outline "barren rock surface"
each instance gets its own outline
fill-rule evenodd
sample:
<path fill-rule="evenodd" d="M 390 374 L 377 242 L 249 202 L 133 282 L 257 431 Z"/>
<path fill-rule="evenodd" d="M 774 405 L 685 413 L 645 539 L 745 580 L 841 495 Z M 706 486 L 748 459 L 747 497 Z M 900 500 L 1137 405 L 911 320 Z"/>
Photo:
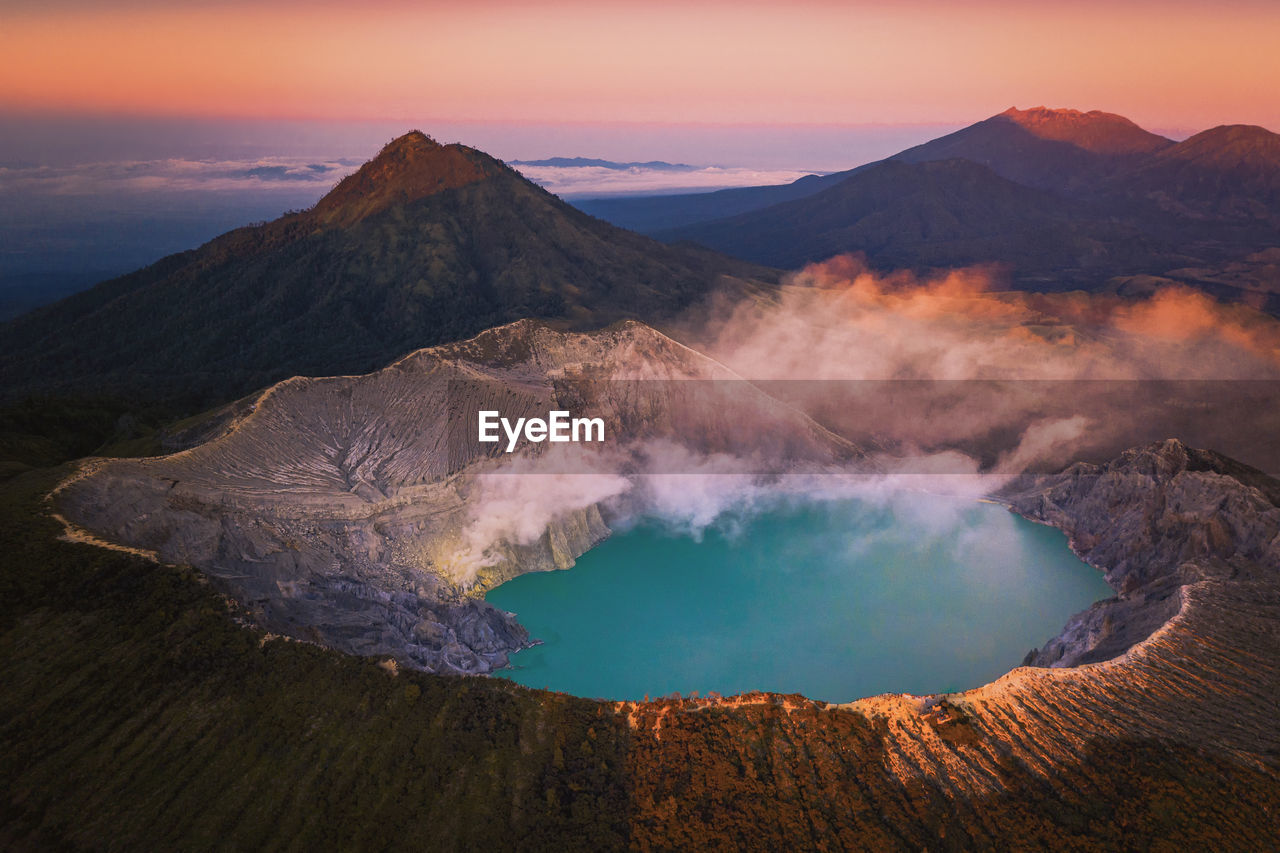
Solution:
<path fill-rule="evenodd" d="M 525 320 L 458 343 L 419 351 L 366 376 L 287 380 L 228 410 L 206 443 L 173 455 L 148 459 L 92 461 L 58 491 L 58 505 L 65 516 L 101 539 L 155 552 L 162 560 L 195 565 L 217 581 L 267 629 L 364 655 L 386 655 L 430 671 L 485 672 L 505 665 L 508 654 L 529 644 L 528 634 L 515 620 L 477 597 L 485 588 L 522 572 L 565 568 L 610 532 L 600 506 L 586 493 L 575 501 L 576 477 L 612 476 L 634 462 L 629 441 L 659 441 L 703 454 L 731 451 L 782 462 L 841 463 L 857 458 L 858 450 L 801 415 L 739 381 L 727 369 L 641 324 L 630 322 L 594 333 L 565 333 Z M 552 408 L 605 419 L 610 470 L 600 475 L 588 455 L 552 454 L 552 450 L 587 446 L 522 443 L 515 453 L 476 440 L 476 412 L 495 409 L 507 417 L 545 417 Z M 505 513 L 530 508 L 539 528 L 522 536 L 500 529 L 477 543 L 475 531 L 488 523 L 485 476 L 505 478 Z M 561 483 L 559 505 L 542 505 L 543 478 Z"/>
<path fill-rule="evenodd" d="M 1265 475 L 1212 452 L 1190 448 L 1175 439 L 1128 451 L 1106 465 L 1077 464 L 1056 475 L 1010 485 L 1003 495 L 1013 509 L 1028 518 L 1060 528 L 1069 535 L 1073 549 L 1089 563 L 1101 569 L 1120 596 L 1100 602 L 1072 619 L 1059 637 L 1029 654 L 1025 663 L 1042 666 L 1068 666 L 1111 659 L 1148 637 L 1179 610 L 1186 586 L 1203 582 L 1275 582 L 1280 568 L 1280 484 Z"/>
<path fill-rule="evenodd" d="M 364 655 L 384 655 L 429 671 L 483 673 L 500 667 L 531 639 L 513 617 L 483 602 L 482 591 L 526 571 L 562 569 L 610 533 L 604 500 L 621 474 L 642 473 L 648 448 L 676 446 L 702 460 L 721 454 L 789 468 L 866 462 L 859 449 L 748 385 L 719 364 L 639 323 L 627 323 L 594 333 L 565 333 L 524 320 L 455 344 L 418 351 L 371 375 L 284 381 L 225 411 L 203 445 L 152 460 L 93 460 L 58 490 L 58 505 L 68 518 L 94 536 L 202 568 L 269 630 Z M 1185 606 L 1189 586 L 1272 582 L 1280 557 L 1280 484 L 1250 468 L 1172 440 L 1129 451 L 1106 465 L 1078 464 L 1057 475 L 1017 479 L 998 496 L 1020 515 L 1064 529 L 1078 555 L 1100 569 L 1119 594 L 1072 618 L 1058 636 L 1026 656 L 1027 665 L 1065 667 L 1114 659 L 1155 633 Z M 507 417 L 544 416 L 553 408 L 604 419 L 609 440 L 602 449 L 523 442 L 515 453 L 475 440 L 476 412 L 494 408 Z"/>

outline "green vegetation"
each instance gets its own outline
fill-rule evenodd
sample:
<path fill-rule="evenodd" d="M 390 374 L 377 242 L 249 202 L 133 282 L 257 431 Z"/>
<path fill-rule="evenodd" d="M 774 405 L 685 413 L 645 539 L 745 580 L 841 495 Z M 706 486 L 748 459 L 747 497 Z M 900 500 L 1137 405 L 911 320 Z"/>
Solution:
<path fill-rule="evenodd" d="M 294 375 L 330 375 L 369 372 L 417 348 L 467 338 L 485 329 L 522 318 L 542 318 L 575 328 L 594 328 L 626 317 L 656 322 L 686 308 L 717 288 L 723 275 L 769 280 L 777 273 L 699 249 L 667 246 L 584 215 L 494 161 L 495 174 L 481 181 L 389 207 L 341 227 L 317 224 L 306 214 L 294 214 L 265 225 L 234 230 L 201 247 L 78 294 L 9 323 L 0 342 L 0 398 L 26 393 L 84 394 L 106 389 L 128 398 L 174 405 L 187 414 L 206 409 Z"/>
<path fill-rule="evenodd" d="M 172 410 L 161 406 L 105 396 L 47 396 L 27 398 L 0 408 L 0 482 L 27 470 L 52 466 L 89 455 L 111 455 L 130 456 L 155 454 L 162 451 L 157 439 L 159 426 L 174 416 Z"/>
<path fill-rule="evenodd" d="M 43 513 L 41 497 L 64 471 L 45 470 L 14 477 L 0 493 L 0 779 L 0 845 L 12 849 L 71 846 L 98 849 L 330 849 L 439 848 L 610 849 L 625 843 L 627 801 L 623 777 L 626 728 L 592 701 L 536 693 L 496 680 L 446 678 L 402 671 L 394 677 L 368 660 L 352 658 L 306 644 L 273 639 L 234 623 L 222 598 L 192 570 L 156 565 L 128 555 L 56 541 L 57 525 Z"/>

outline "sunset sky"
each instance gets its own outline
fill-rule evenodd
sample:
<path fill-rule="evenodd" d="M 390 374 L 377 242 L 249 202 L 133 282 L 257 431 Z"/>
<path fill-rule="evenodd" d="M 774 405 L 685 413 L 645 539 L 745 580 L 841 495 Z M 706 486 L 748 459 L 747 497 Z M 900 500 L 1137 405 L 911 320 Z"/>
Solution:
<path fill-rule="evenodd" d="M 968 123 L 1012 106 L 1066 106 L 1119 112 L 1148 127 L 1197 129 L 1223 123 L 1254 123 L 1280 130 L 1280 3 L 1227 0 L 1223 2 L 945 2 L 672 2 L 417 2 L 378 0 L 364 3 L 210 0 L 178 4 L 146 0 L 7 0 L 0 15 L 0 109 L 200 116 L 347 119 L 787 124 Z"/>

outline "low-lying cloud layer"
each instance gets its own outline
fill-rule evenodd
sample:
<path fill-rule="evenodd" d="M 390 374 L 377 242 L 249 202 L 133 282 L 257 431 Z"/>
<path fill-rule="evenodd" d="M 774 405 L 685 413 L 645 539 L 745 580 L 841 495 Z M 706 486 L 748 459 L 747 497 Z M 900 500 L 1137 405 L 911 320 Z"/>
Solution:
<path fill-rule="evenodd" d="M 317 200 L 337 182 L 360 166 L 360 160 L 347 158 L 323 159 L 288 157 L 271 157 L 252 159 L 167 159 L 103 162 L 34 166 L 0 166 L 0 192 L 45 195 L 85 195 L 106 193 L 203 190 L 213 192 L 277 189 L 295 191 L 307 187 L 315 189 Z M 769 170 L 740 167 L 700 166 L 666 168 L 635 165 L 619 168 L 591 165 L 571 166 L 523 164 L 516 167 L 526 178 L 561 196 L 582 196 L 710 190 L 733 187 L 788 183 L 811 173 L 792 169 Z"/>
<path fill-rule="evenodd" d="M 1247 306 L 1219 304 L 1205 294 L 1185 288 L 1167 288 L 1138 300 L 1082 293 L 1042 294 L 996 291 L 991 272 L 966 268 L 923 279 L 909 273 L 877 274 L 855 257 L 842 256 L 795 273 L 776 301 L 753 301 L 730 305 L 705 327 L 689 332 L 694 344 L 747 379 L 839 380 L 1029 380 L 1280 379 L 1280 323 Z"/>
<path fill-rule="evenodd" d="M 246 160 L 204 160 L 174 159 L 88 163 L 56 166 L 0 167 L 0 192 L 10 193 L 60 195 L 90 195 L 123 192 L 185 191 L 200 190 L 215 192 L 274 189 L 295 191 L 304 187 L 315 188 L 317 200 L 343 177 L 355 170 L 360 162 L 346 159 L 319 161 L 308 159 L 274 157 Z"/>
<path fill-rule="evenodd" d="M 709 166 L 676 170 L 636 166 L 620 169 L 597 166 L 541 166 L 521 165 L 516 167 L 527 178 L 555 194 L 567 197 L 578 197 L 692 191 L 707 191 L 726 188 L 790 183 L 810 173 L 796 170 L 765 170 L 749 168 Z"/>
<path fill-rule="evenodd" d="M 1035 294 L 996 291 L 986 270 L 959 270 L 924 279 L 907 273 L 878 275 L 855 258 L 841 257 L 796 273 L 777 299 L 727 305 L 710 321 L 686 332 L 691 343 L 776 397 L 796 405 L 839 434 L 856 442 L 876 441 L 903 454 L 960 450 L 982 460 L 984 469 L 1054 466 L 1079 458 L 1103 458 L 1135 444 L 1171 437 L 1219 450 L 1271 471 L 1280 470 L 1280 448 L 1275 447 L 1274 393 L 1280 389 L 1280 322 L 1245 305 L 1225 305 L 1189 288 L 1167 288 L 1141 300 L 1081 293 Z"/>

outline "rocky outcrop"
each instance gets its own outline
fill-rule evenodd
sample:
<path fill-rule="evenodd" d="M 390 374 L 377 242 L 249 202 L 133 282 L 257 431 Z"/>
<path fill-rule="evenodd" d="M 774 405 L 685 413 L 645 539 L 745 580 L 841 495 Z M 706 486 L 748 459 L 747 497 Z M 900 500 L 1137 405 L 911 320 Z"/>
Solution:
<path fill-rule="evenodd" d="M 1149 636 L 1181 609 L 1185 586 L 1203 581 L 1247 581 L 1273 579 L 1280 563 L 1280 484 L 1265 475 L 1213 452 L 1190 448 L 1175 439 L 1128 451 L 1105 465 L 1076 464 L 1060 474 L 1012 484 L 1000 495 L 1015 511 L 1030 519 L 1058 527 L 1068 534 L 1073 549 L 1089 563 L 1101 569 L 1119 596 L 1099 603 L 1072 619 L 1061 634 L 1043 648 L 1030 652 L 1023 663 L 1040 666 L 1069 666 L 1114 658 Z"/>

